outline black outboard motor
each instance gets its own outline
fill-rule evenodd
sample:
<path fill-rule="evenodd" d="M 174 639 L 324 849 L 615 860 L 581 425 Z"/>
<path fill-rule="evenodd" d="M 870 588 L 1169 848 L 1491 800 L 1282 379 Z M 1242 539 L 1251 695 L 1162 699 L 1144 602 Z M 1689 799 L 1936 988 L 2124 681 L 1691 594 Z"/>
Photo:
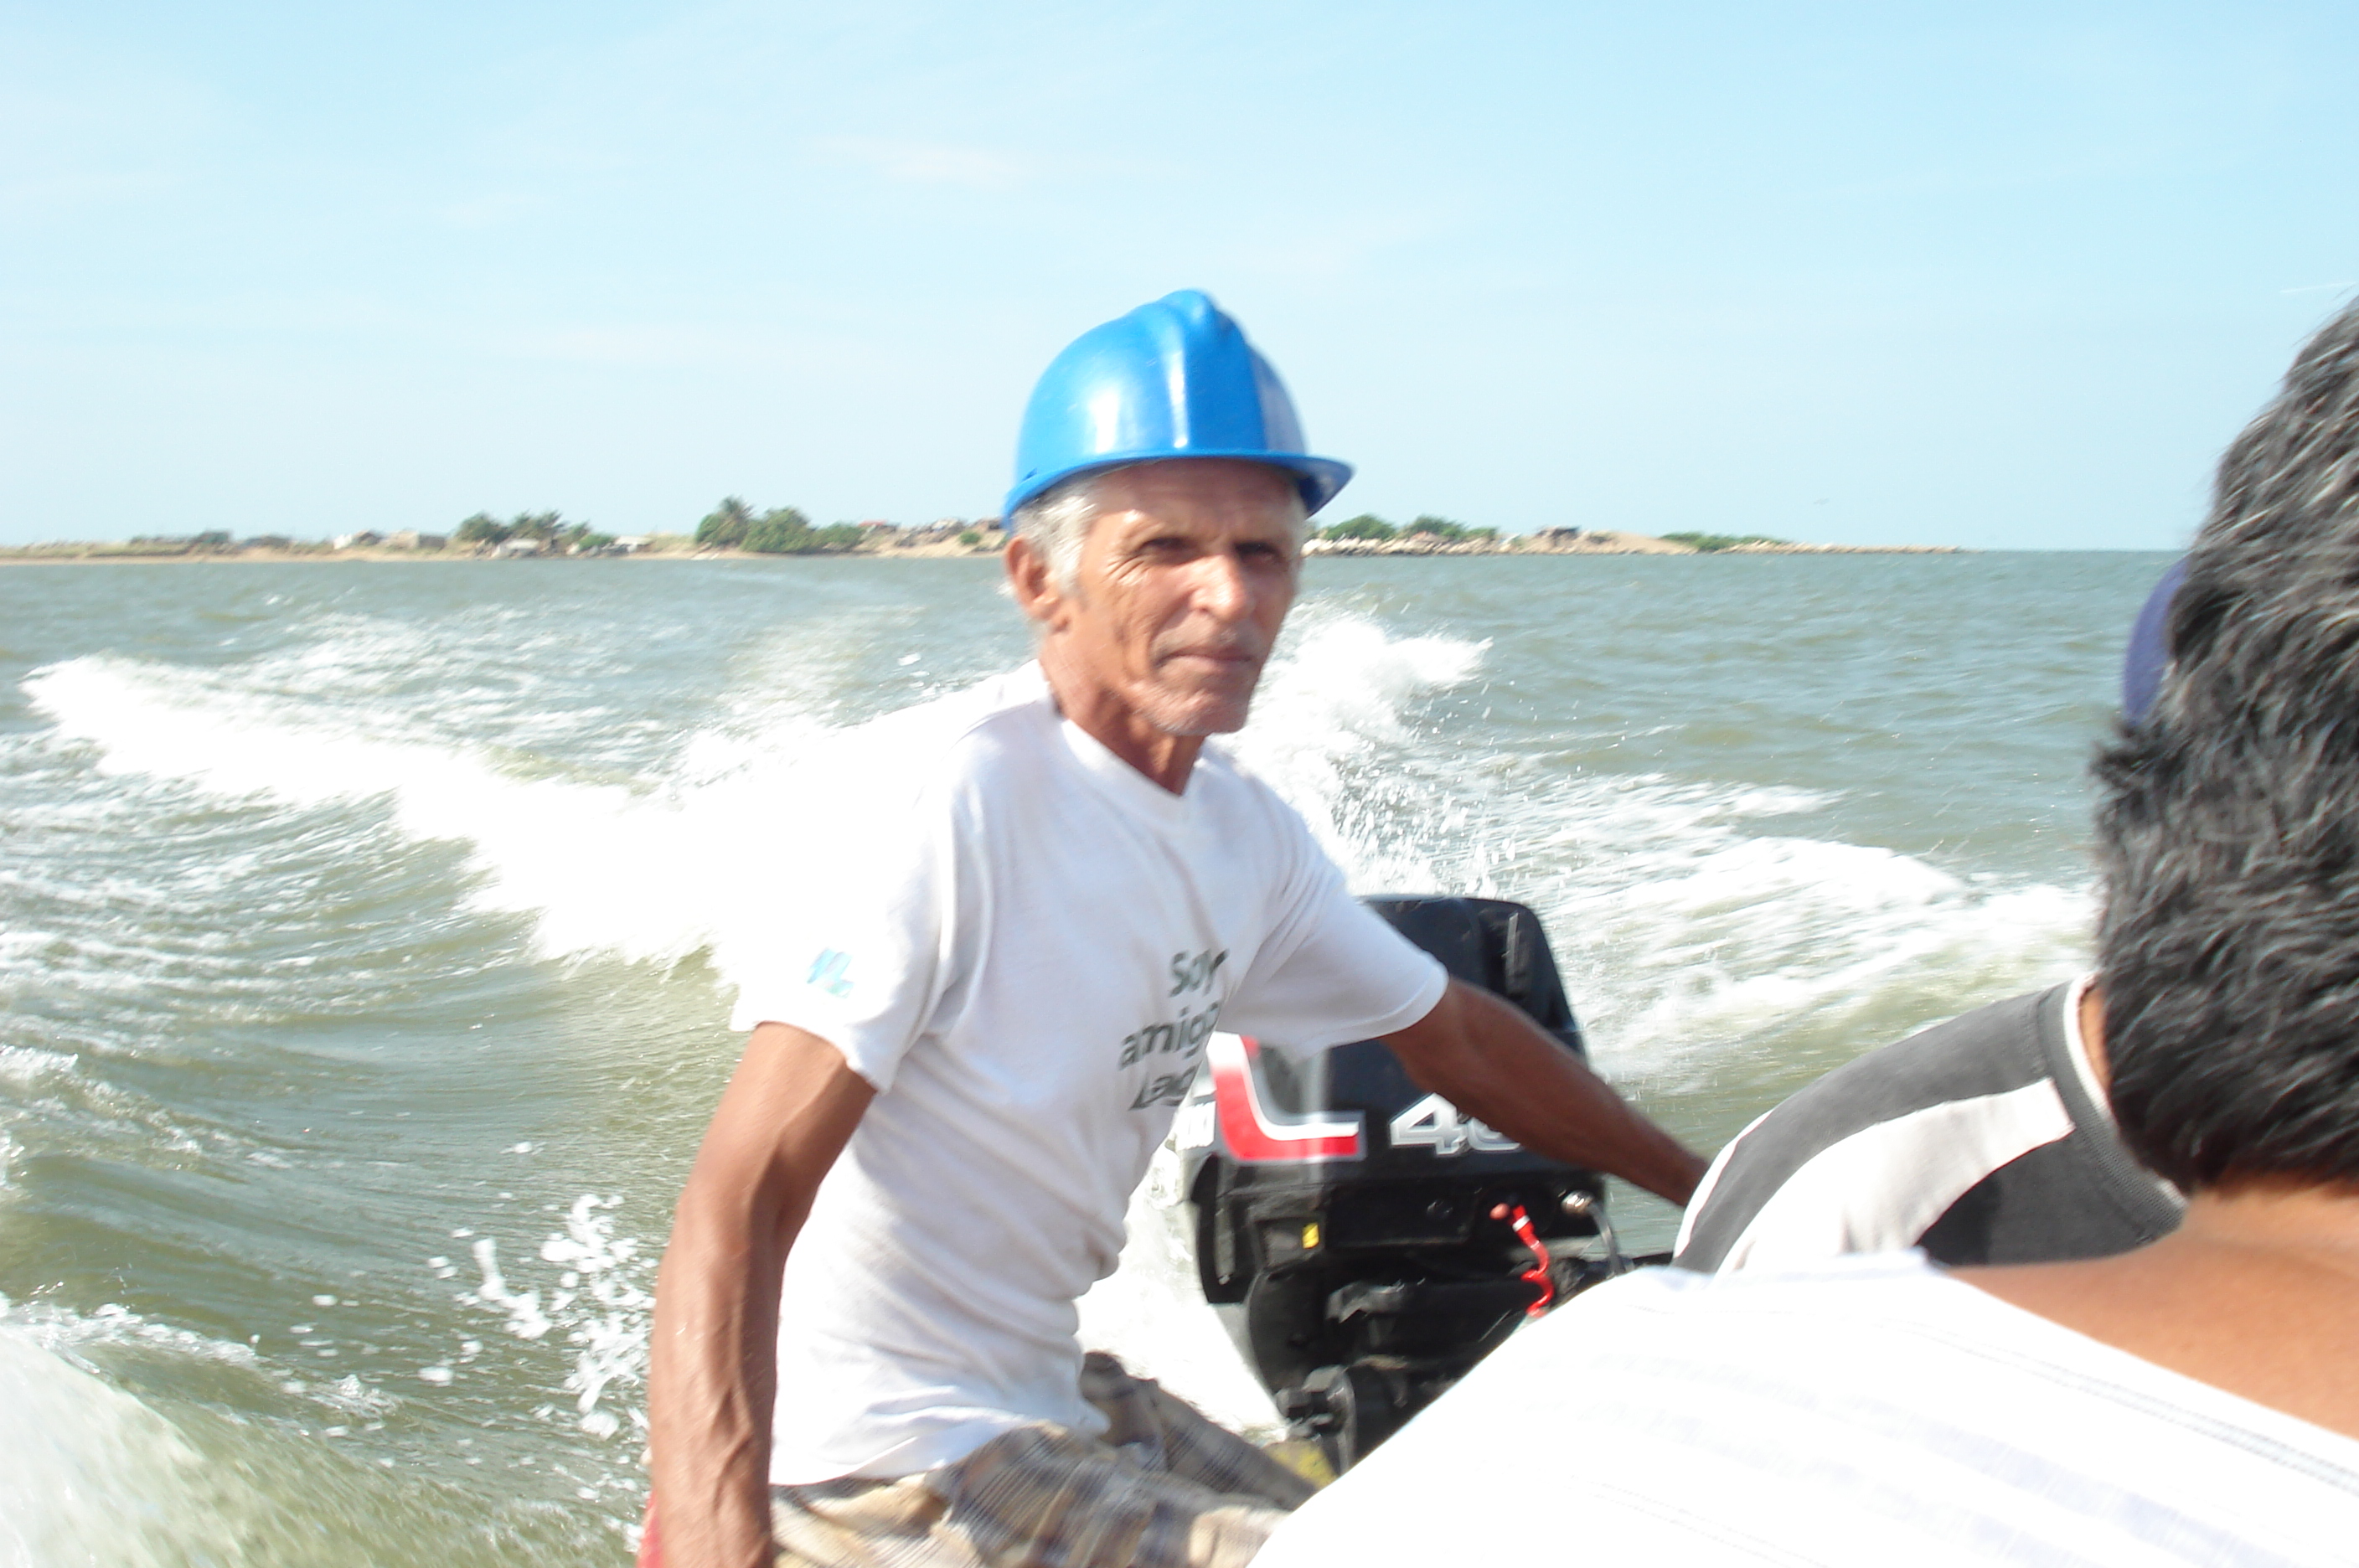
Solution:
<path fill-rule="evenodd" d="M 1303 1060 L 1236 1036 L 1212 1037 L 1208 1068 L 1177 1124 L 1202 1289 L 1298 1437 L 1317 1439 L 1340 1474 L 1504 1341 L 1525 1318 L 1629 1267 L 1614 1244 L 1600 1176 L 1527 1151 L 1417 1086 L 1382 1041 L 1356 1041 Z M 1585 1050 L 1537 916 L 1521 904 L 1484 898 L 1375 897 L 1367 903 L 1458 978 L 1506 997 L 1576 1053 Z"/>

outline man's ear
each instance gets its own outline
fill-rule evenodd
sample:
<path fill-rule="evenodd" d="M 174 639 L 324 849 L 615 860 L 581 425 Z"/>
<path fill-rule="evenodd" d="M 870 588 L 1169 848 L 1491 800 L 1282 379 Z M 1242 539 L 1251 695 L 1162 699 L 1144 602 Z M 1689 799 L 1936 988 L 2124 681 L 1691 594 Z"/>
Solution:
<path fill-rule="evenodd" d="M 2106 1036 L 2106 1025 L 2102 982 L 2093 982 L 2082 994 L 2077 1019 L 2084 1053 L 2101 1089 L 2110 1092 L 2111 1066 Z"/>
<path fill-rule="evenodd" d="M 1031 539 L 1017 535 L 1006 544 L 1004 560 L 1009 593 L 1027 618 L 1051 627 L 1064 598 L 1056 586 L 1046 558 Z"/>

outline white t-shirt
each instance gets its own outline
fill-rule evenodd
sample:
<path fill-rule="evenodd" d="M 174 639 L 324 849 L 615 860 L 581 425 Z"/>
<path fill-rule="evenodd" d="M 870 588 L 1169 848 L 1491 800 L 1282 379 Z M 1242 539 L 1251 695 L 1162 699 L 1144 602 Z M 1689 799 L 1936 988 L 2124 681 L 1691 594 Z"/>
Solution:
<path fill-rule="evenodd" d="M 1849 1257 L 1806 1268 L 1717 1275 L 1652 1269 L 1600 1288 L 1518 1335 L 1367 1459 L 1277 1529 L 1255 1568 L 1528 1563 L 1802 1563 L 1864 1568 L 1997 1563 L 2154 1568 L 2166 1564 L 2348 1564 L 2359 1557 L 2359 1443 L 2155 1366 L 1947 1278 L 1914 1252 Z"/>
<path fill-rule="evenodd" d="M 1189 1089 L 1214 1027 L 1310 1050 L 1394 1031 L 1423 1018 L 1444 990 L 1445 972 L 1354 899 L 1291 808 L 1210 745 L 1180 796 L 1165 791 L 1060 716 L 1036 665 L 891 720 L 903 785 L 860 816 L 851 875 L 780 891 L 789 917 L 774 967 L 742 988 L 735 1023 L 786 1022 L 830 1040 L 879 1093 L 821 1191 L 785 1269 L 771 1478 L 777 1484 L 914 1474 L 955 1460 L 1008 1427 L 1039 1419 L 1093 1432 L 1103 1424 L 1079 1397 L 1075 1300 L 1116 1262 L 1126 1202 Z"/>

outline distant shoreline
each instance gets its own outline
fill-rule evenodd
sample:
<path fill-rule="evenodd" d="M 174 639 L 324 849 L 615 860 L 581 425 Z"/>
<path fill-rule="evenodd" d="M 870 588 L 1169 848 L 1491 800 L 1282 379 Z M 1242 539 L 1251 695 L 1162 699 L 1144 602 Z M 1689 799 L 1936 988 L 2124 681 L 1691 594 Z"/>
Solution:
<path fill-rule="evenodd" d="M 1526 535 L 1446 542 L 1426 535 L 1379 540 L 1317 539 L 1306 544 L 1305 554 L 1353 557 L 1451 555 L 1701 555 L 1945 554 L 1966 553 L 1960 547 L 1941 545 L 1860 546 L 1758 539 L 1702 548 L 1679 540 L 1620 530 L 1556 528 Z"/>
<path fill-rule="evenodd" d="M 571 555 L 559 552 L 520 554 L 495 548 L 404 548 L 379 543 L 336 548 L 329 544 L 178 546 L 160 542 L 60 542 L 0 548 L 0 565 L 465 562 L 596 559 L 639 561 L 789 560 L 787 554 L 700 547 L 683 536 L 658 536 L 645 548 Z M 1383 539 L 1313 539 L 1305 546 L 1305 557 L 1652 555 L 1903 555 L 1971 553 L 1949 545 L 1846 545 L 1756 540 L 1711 549 L 1623 530 L 1556 528 L 1527 535 L 1450 541 L 1425 535 Z M 1006 536 L 993 528 L 970 545 L 952 539 L 931 538 L 911 542 L 886 539 L 845 550 L 811 553 L 842 560 L 989 559 L 1002 552 Z"/>

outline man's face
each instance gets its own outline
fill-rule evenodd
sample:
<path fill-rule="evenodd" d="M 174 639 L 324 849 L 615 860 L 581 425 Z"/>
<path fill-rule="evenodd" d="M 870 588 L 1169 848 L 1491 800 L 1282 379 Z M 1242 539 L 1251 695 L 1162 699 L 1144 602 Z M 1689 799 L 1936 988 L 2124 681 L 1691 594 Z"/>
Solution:
<path fill-rule="evenodd" d="M 1291 477 L 1266 465 L 1222 459 L 1179 459 L 1150 463 L 1108 474 L 1098 484 L 1099 514 L 1087 535 L 1071 588 L 1055 588 L 1027 606 L 1062 643 L 1067 667 L 1164 735 L 1203 735 L 1238 731 L 1296 589 L 1298 500 Z"/>

